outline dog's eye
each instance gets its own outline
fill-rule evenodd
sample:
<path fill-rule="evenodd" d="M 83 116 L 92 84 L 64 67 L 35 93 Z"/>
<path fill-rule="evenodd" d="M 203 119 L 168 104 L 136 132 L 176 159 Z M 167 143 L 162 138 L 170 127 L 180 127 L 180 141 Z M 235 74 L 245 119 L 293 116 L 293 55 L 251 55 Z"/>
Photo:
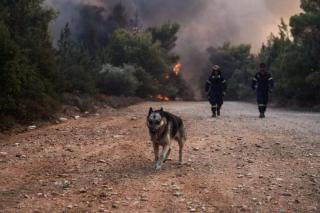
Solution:
<path fill-rule="evenodd" d="M 151 121 L 150 119 L 149 124 L 152 125 L 152 120 Z"/>
<path fill-rule="evenodd" d="M 156 121 L 156 124 L 159 125 L 160 123 L 160 121 Z"/>

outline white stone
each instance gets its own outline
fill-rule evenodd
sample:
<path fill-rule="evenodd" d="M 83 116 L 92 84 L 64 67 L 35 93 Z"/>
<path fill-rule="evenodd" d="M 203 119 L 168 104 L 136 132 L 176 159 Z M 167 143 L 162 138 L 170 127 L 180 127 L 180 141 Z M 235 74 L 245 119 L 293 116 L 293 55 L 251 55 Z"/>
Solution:
<path fill-rule="evenodd" d="M 36 129 L 36 126 L 34 125 L 31 126 L 30 127 L 29 125 L 28 130 L 32 130 Z"/>
<path fill-rule="evenodd" d="M 63 122 L 67 121 L 67 119 L 63 117 L 61 117 L 60 116 L 59 121 Z"/>
<path fill-rule="evenodd" d="M 0 152 L 0 156 L 4 156 L 8 154 L 7 152 Z"/>

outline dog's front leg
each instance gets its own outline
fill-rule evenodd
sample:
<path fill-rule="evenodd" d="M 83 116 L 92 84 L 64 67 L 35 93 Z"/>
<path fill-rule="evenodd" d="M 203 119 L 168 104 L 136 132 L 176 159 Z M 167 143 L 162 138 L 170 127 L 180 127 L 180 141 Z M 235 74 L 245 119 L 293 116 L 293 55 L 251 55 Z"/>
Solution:
<path fill-rule="evenodd" d="M 153 142 L 154 153 L 155 159 L 155 166 L 156 168 L 157 164 L 159 157 L 159 145 L 157 143 Z"/>
<path fill-rule="evenodd" d="M 156 165 L 156 170 L 162 169 L 161 168 L 162 164 L 165 156 L 166 156 L 169 149 L 170 148 L 168 144 L 167 144 L 163 146 L 163 149 L 161 154 Z"/>

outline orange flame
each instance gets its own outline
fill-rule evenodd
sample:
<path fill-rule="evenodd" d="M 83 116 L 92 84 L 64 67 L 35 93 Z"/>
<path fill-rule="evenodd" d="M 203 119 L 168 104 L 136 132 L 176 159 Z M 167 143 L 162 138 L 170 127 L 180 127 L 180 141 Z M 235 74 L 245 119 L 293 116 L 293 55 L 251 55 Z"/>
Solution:
<path fill-rule="evenodd" d="M 132 35 L 135 35 L 139 33 L 141 31 L 137 28 L 139 27 L 133 27 L 132 30 Z"/>
<path fill-rule="evenodd" d="M 180 66 L 181 68 L 181 63 L 180 62 L 174 66 L 173 71 L 177 76 L 179 74 Z"/>
<path fill-rule="evenodd" d="M 164 98 L 161 94 L 159 94 L 155 97 L 158 99 L 167 101 L 171 100 L 169 98 L 165 96 Z"/>
<path fill-rule="evenodd" d="M 166 76 L 166 79 L 169 79 L 170 77 L 168 73 Z"/>
<path fill-rule="evenodd" d="M 158 94 L 156 98 L 159 99 L 163 100 L 164 99 L 162 95 Z"/>

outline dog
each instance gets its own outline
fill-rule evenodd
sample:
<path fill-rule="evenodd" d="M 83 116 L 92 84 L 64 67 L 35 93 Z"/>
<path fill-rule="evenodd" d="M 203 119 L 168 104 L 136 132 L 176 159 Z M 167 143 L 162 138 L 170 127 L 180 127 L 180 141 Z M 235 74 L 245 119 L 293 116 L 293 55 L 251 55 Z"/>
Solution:
<path fill-rule="evenodd" d="M 149 132 L 153 145 L 155 160 L 155 169 L 160 170 L 162 166 L 163 162 L 167 160 L 170 153 L 172 144 L 171 141 L 173 139 L 178 141 L 179 147 L 179 165 L 183 164 L 182 156 L 183 154 L 183 148 L 186 141 L 187 140 L 186 133 L 182 119 L 170 113 L 162 110 L 164 109 L 162 108 L 159 110 L 154 111 L 150 107 L 147 119 L 147 125 L 149 129 Z M 159 146 L 163 147 L 161 155 L 159 157 Z"/>

